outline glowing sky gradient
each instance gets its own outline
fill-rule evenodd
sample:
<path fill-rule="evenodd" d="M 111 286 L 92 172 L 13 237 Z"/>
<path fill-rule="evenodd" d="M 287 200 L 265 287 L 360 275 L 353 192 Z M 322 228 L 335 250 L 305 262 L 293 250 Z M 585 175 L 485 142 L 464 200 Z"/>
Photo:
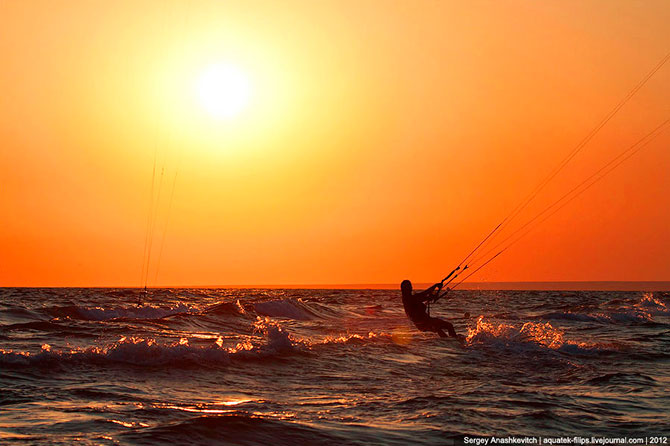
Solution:
<path fill-rule="evenodd" d="M 670 50 L 670 3 L 666 1 L 563 1 L 368 2 L 68 1 L 0 1 L 0 249 L 0 286 L 140 286 L 154 154 L 163 177 L 155 226 L 149 285 L 285 284 L 300 283 L 395 283 L 406 277 L 423 283 L 440 279 L 525 197 L 640 79 Z M 474 277 L 487 281 L 630 280 L 670 280 L 670 152 L 668 131 Z M 670 116 L 670 65 L 659 72 L 519 217 L 517 226 Z M 247 74 L 252 95 L 243 112 L 227 120 L 213 119 L 194 92 L 194 84 L 208 66 L 228 63 Z M 176 182 L 158 275 L 155 271 L 175 173 Z"/>

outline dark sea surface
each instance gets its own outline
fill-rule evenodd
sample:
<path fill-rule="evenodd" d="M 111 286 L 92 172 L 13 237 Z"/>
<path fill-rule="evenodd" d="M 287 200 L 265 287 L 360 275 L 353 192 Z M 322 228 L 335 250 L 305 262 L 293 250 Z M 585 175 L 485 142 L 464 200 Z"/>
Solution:
<path fill-rule="evenodd" d="M 417 331 L 405 318 L 398 290 L 152 289 L 145 298 L 137 289 L 52 289 L 0 288 L 0 444 L 123 445 L 196 444 L 286 445 L 451 444 L 473 435 L 592 436 L 621 437 L 670 435 L 670 294 L 661 292 L 537 291 L 459 291 L 432 307 L 432 316 L 448 318 L 467 339 L 466 344 Z"/>

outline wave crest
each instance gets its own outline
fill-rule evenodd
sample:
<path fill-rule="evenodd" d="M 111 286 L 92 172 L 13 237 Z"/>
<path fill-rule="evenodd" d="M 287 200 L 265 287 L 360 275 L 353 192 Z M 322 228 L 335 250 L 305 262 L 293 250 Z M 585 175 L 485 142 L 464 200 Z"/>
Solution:
<path fill-rule="evenodd" d="M 168 365 L 182 367 L 228 364 L 232 360 L 256 360 L 295 354 L 307 354 L 318 346 L 358 343 L 364 343 L 370 341 L 389 341 L 391 334 L 370 332 L 366 335 L 356 334 L 345 334 L 337 336 L 328 336 L 321 340 L 301 339 L 293 336 L 278 323 L 267 317 L 258 317 L 253 328 L 253 335 L 245 337 L 233 346 L 224 346 L 224 339 L 220 336 L 211 345 L 191 346 L 187 337 L 171 343 L 160 343 L 153 339 L 133 337 L 123 337 L 110 345 L 71 349 L 67 351 L 59 351 L 44 343 L 39 353 L 21 352 L 0 349 L 0 365 L 11 366 L 42 366 L 47 367 L 71 364 L 85 363 L 102 365 L 112 363 L 151 367 Z"/>
<path fill-rule="evenodd" d="M 468 328 L 468 333 L 466 340 L 469 344 L 482 343 L 500 343 L 535 344 L 549 348 L 554 349 L 558 348 L 564 344 L 563 332 L 552 327 L 550 323 L 542 323 L 526 322 L 520 328 L 513 325 L 505 324 L 500 324 L 496 325 L 490 322 L 484 320 L 484 316 L 479 316 L 475 328 Z"/>
<path fill-rule="evenodd" d="M 298 320 L 309 320 L 318 318 L 318 315 L 301 299 L 281 299 L 255 303 L 253 307 L 256 313 L 265 316 Z"/>
<path fill-rule="evenodd" d="M 119 341 L 107 346 L 99 347 L 95 346 L 67 351 L 55 351 L 47 344 L 43 345 L 41 353 L 19 352 L 0 350 L 0 364 L 9 365 L 42 366 L 59 365 L 67 363 L 91 363 L 95 364 L 108 363 L 118 363 L 141 366 L 157 366 L 178 364 L 183 365 L 193 364 L 224 363 L 229 363 L 229 352 L 218 345 L 207 347 L 191 347 L 184 338 L 178 342 L 169 344 L 159 344 L 154 339 L 133 338 L 122 337 Z"/>
<path fill-rule="evenodd" d="M 260 333 L 263 337 L 260 341 L 245 340 L 232 347 L 224 347 L 222 338 L 218 338 L 211 346 L 190 346 L 187 338 L 182 338 L 176 342 L 162 344 L 153 339 L 122 337 L 119 341 L 102 347 L 94 346 L 66 351 L 56 351 L 47 344 L 43 345 L 41 352 L 34 354 L 27 352 L 17 352 L 0 349 L 0 365 L 11 366 L 49 366 L 81 363 L 102 364 L 115 363 L 149 367 L 166 365 L 186 367 L 228 364 L 233 359 L 262 359 L 285 354 L 303 351 L 301 347 L 309 347 L 308 343 L 293 338 L 275 322 L 259 318 L 255 327 L 255 333 Z"/>
<path fill-rule="evenodd" d="M 564 338 L 564 332 L 554 327 L 549 323 L 526 322 L 521 325 L 497 324 L 484 320 L 484 316 L 480 316 L 474 328 L 468 328 L 468 334 L 466 338 L 467 345 L 487 345 L 506 348 L 537 349 L 543 349 L 575 354 L 597 352 L 601 351 L 598 347 L 592 344 L 569 341 Z"/>
<path fill-rule="evenodd" d="M 639 303 L 634 304 L 636 308 L 642 309 L 652 315 L 670 316 L 670 309 L 661 299 L 654 296 L 654 293 L 645 293 Z"/>

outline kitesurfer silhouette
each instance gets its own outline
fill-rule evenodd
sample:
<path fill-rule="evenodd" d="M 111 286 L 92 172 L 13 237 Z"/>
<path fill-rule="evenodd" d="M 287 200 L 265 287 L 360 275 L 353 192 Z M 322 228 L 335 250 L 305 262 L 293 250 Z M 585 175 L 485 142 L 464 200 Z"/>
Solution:
<path fill-rule="evenodd" d="M 438 318 L 432 317 L 428 314 L 426 302 L 433 301 L 440 297 L 439 293 L 442 287 L 442 283 L 438 283 L 421 292 L 413 293 L 413 288 L 410 280 L 405 280 L 401 283 L 402 299 L 405 312 L 408 317 L 420 331 L 431 331 L 436 333 L 441 337 L 445 338 L 448 335 L 443 331 L 446 329 L 450 336 L 458 339 L 462 342 L 463 338 L 457 335 L 452 324 L 449 322 Z"/>

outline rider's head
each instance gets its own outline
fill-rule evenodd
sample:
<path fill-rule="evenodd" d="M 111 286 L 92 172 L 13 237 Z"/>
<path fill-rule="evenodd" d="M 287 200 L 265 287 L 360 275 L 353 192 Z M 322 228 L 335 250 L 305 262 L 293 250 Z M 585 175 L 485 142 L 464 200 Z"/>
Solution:
<path fill-rule="evenodd" d="M 410 281 L 408 280 L 403 280 L 401 284 L 401 288 L 402 294 L 403 296 L 412 294 L 412 285 Z"/>

